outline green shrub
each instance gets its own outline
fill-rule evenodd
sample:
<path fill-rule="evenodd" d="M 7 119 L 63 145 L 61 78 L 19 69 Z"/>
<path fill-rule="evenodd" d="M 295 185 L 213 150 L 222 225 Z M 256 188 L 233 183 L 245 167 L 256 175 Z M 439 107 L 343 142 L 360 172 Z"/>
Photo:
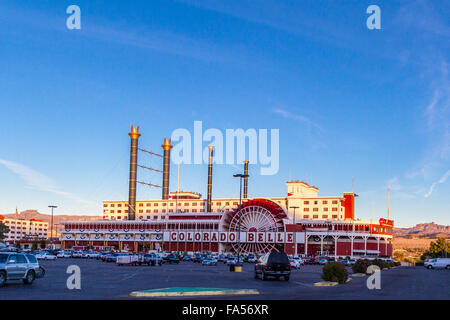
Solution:
<path fill-rule="evenodd" d="M 371 264 L 371 263 L 369 260 L 365 259 L 358 259 L 355 264 L 352 265 L 352 269 L 354 273 L 366 273 L 367 269 Z"/>
<path fill-rule="evenodd" d="M 347 281 L 348 277 L 348 272 L 344 264 L 343 264 L 339 262 L 331 262 L 326 264 L 323 268 L 322 273 L 322 278 L 324 281 L 337 282 L 341 284 L 345 283 Z"/>
<path fill-rule="evenodd" d="M 424 266 L 424 261 L 417 261 L 419 262 L 415 262 L 415 266 Z"/>
<path fill-rule="evenodd" d="M 401 263 L 399 262 L 394 262 L 395 266 L 398 266 L 396 267 L 401 266 Z"/>
<path fill-rule="evenodd" d="M 372 261 L 372 265 L 375 265 L 379 267 L 380 269 L 381 270 L 385 268 L 385 262 L 383 260 L 379 259 L 375 259 Z"/>

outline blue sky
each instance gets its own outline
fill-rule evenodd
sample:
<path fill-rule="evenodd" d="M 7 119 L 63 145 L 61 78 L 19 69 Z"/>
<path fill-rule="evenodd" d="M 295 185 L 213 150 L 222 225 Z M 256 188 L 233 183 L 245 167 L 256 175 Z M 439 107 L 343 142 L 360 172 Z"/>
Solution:
<path fill-rule="evenodd" d="M 449 67 L 450 5 L 444 1 L 194 1 L 53 1 L 2 0 L 0 6 L 0 214 L 33 208 L 48 213 L 48 204 L 58 204 L 57 213 L 101 215 L 101 200 L 127 199 L 130 123 L 141 125 L 141 147 L 159 151 L 163 138 L 178 128 L 193 129 L 194 120 L 201 120 L 205 129 L 270 128 L 280 129 L 280 171 L 274 176 L 260 176 L 258 167 L 250 168 L 250 196 L 286 196 L 285 180 L 304 179 L 319 187 L 321 196 L 339 195 L 354 188 L 359 195 L 356 216 L 365 219 L 383 217 L 387 211 L 387 185 L 391 187 L 390 214 L 398 226 L 409 226 L 423 222 L 450 223 L 450 96 Z M 214 196 L 219 197 L 238 196 L 238 184 L 231 176 L 241 169 L 235 166 L 217 165 L 214 172 Z M 207 167 L 203 165 L 185 165 L 180 168 L 180 188 L 206 194 Z M 366 7 L 375 3 L 381 7 L 382 30 L 369 30 L 366 26 Z M 66 9 L 71 3 L 81 7 L 82 30 L 68 30 Z M 138 199 L 160 198 L 161 190 L 139 187 Z M 159 174 L 139 171 L 142 180 L 162 184 Z M 140 163 L 161 168 L 160 160 L 140 154 Z M 176 169 L 173 165 L 171 191 L 176 189 Z"/>

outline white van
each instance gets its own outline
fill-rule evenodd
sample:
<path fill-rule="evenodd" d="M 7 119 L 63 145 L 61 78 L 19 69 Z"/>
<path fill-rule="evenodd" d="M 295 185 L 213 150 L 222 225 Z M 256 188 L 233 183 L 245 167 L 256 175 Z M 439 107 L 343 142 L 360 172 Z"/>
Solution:
<path fill-rule="evenodd" d="M 441 268 L 450 269 L 450 258 L 433 258 L 435 259 L 430 259 L 424 263 L 424 266 L 428 269 L 437 268 Z"/>

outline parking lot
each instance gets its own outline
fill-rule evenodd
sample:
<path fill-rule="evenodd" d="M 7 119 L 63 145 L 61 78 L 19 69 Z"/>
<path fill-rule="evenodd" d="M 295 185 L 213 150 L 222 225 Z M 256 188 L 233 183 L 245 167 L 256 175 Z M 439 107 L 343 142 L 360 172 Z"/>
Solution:
<path fill-rule="evenodd" d="M 381 271 L 381 290 L 369 290 L 366 285 L 367 277 L 353 277 L 349 283 L 333 287 L 314 287 L 314 283 L 320 281 L 322 266 L 316 265 L 307 265 L 292 271 L 290 282 L 273 280 L 265 281 L 253 278 L 253 264 L 244 264 L 242 273 L 231 273 L 228 267 L 220 262 L 217 266 L 203 266 L 197 263 L 185 262 L 178 264 L 158 266 L 121 266 L 92 259 L 59 259 L 55 261 L 40 261 L 41 265 L 46 269 L 46 276 L 42 279 L 37 279 L 32 286 L 23 285 L 22 282 L 12 282 L 0 289 L 0 299 L 53 299 L 57 300 L 66 299 L 144 299 L 131 297 L 129 294 L 133 291 L 174 287 L 189 287 L 243 289 L 255 289 L 259 291 L 259 295 L 240 296 L 196 297 L 200 299 L 308 299 L 450 299 L 450 272 L 446 270 L 427 270 L 422 267 L 402 267 Z M 81 270 L 81 290 L 67 290 L 66 282 L 69 275 L 66 271 L 69 265 L 78 265 Z"/>

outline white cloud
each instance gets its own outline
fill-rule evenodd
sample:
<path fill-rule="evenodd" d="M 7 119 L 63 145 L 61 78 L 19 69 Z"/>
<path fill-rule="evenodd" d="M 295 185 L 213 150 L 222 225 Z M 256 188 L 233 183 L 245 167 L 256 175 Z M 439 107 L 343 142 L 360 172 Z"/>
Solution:
<path fill-rule="evenodd" d="M 272 111 L 286 118 L 296 121 L 300 123 L 305 124 L 311 127 L 313 127 L 319 130 L 323 129 L 317 124 L 307 117 L 304 116 L 300 114 L 295 114 L 280 108 L 277 108 Z"/>
<path fill-rule="evenodd" d="M 438 183 L 440 184 L 445 183 L 448 178 L 450 175 L 450 170 L 448 170 L 438 181 L 433 183 L 430 187 L 428 191 L 425 195 L 424 197 L 427 198 L 432 194 L 435 188 Z"/>
<path fill-rule="evenodd" d="M 52 180 L 48 177 L 41 173 L 23 165 L 15 162 L 6 160 L 0 159 L 0 164 L 2 164 L 8 169 L 19 176 L 30 188 L 42 191 L 48 192 L 67 197 L 78 202 L 88 204 L 92 204 L 93 202 L 82 198 L 78 196 L 71 193 L 60 190 Z"/>

